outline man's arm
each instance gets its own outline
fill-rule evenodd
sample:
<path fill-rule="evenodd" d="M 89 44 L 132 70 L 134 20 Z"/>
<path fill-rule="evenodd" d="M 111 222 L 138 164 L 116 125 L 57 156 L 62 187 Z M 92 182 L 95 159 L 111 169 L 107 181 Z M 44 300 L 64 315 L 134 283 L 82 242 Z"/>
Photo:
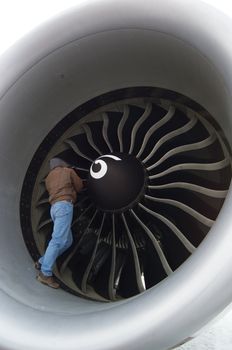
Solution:
<path fill-rule="evenodd" d="M 80 192 L 83 187 L 83 183 L 81 179 L 72 168 L 71 171 L 71 177 L 73 185 L 76 191 L 76 192 Z"/>

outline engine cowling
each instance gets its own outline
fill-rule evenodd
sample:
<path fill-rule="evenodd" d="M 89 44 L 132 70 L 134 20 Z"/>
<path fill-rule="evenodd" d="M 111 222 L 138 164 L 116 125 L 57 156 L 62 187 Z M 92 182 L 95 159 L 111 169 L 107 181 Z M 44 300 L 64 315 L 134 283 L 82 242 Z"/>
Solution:
<path fill-rule="evenodd" d="M 1 194 L 0 279 L 0 348 L 5 349 L 129 349 L 170 349 L 195 333 L 225 308 L 231 301 L 230 266 L 231 217 L 230 212 L 232 200 L 229 186 L 231 175 L 231 64 L 232 54 L 230 43 L 232 28 L 230 19 L 201 1 L 160 0 L 143 2 L 101 0 L 85 2 L 38 28 L 16 44 L 0 59 L 1 82 L 0 93 L 0 154 L 2 161 L 0 181 Z M 112 192 L 117 200 L 107 203 L 107 196 L 100 202 L 95 198 L 95 205 L 101 216 L 95 229 L 104 228 L 103 216 L 111 215 L 113 231 L 108 230 L 101 242 L 109 248 L 111 258 L 119 248 L 124 252 L 130 247 L 130 256 L 134 259 L 123 280 L 130 280 L 131 290 L 126 282 L 119 288 L 109 272 L 107 282 L 96 283 L 87 273 L 79 273 L 80 284 L 74 284 L 67 267 L 71 260 L 68 255 L 55 272 L 71 295 L 64 290 L 53 291 L 36 282 L 31 256 L 35 257 L 44 250 L 47 232 L 46 200 L 42 187 L 49 157 L 59 155 L 70 156 L 70 150 L 76 154 L 78 171 L 99 173 L 97 159 L 103 159 L 114 174 L 117 158 L 125 160 L 125 170 L 141 172 L 136 189 L 132 186 L 129 194 L 125 193 L 128 187 L 126 173 L 121 176 L 125 181 L 123 198 Z M 163 232 L 153 236 L 164 273 L 161 279 L 151 274 L 151 259 L 146 276 L 145 260 L 148 255 L 143 236 L 135 234 L 134 221 L 150 238 L 154 232 L 146 220 L 148 214 L 155 218 L 156 229 L 174 233 L 189 252 L 175 265 L 178 243 L 165 243 Z M 194 232 L 186 242 L 186 225 L 201 233 L 198 243 L 193 243 Z M 162 147 L 168 140 L 171 146 L 154 158 L 148 156 L 155 148 Z M 175 174 L 183 170 L 184 164 L 199 164 L 190 167 L 191 176 Z M 155 180 L 167 169 L 171 175 L 162 183 Z M 200 202 L 192 200 L 193 192 L 208 197 Z M 194 127 L 194 122 L 199 126 L 184 140 L 186 128 Z M 116 227 L 124 227 L 125 235 L 117 239 Z M 99 192 L 92 177 L 92 199 Z M 85 266 L 85 272 L 91 271 L 91 256 Z M 181 135 L 182 143 L 171 143 L 177 135 Z M 179 192 L 172 194 L 173 183 L 178 183 Z M 158 171 L 154 171 L 163 161 L 168 163 Z M 189 196 L 182 190 L 188 181 Z M 175 250 L 170 261 L 168 252 L 173 246 Z M 88 293 L 88 285 L 94 290 L 94 294 Z M 207 232 L 201 229 L 201 225 L 208 227 Z M 208 150 L 214 141 L 218 145 Z M 164 184 L 167 195 L 162 194 Z M 137 211 L 137 206 L 147 214 Z M 145 249 L 144 258 L 139 253 Z M 82 206 L 81 213 L 88 207 Z"/>

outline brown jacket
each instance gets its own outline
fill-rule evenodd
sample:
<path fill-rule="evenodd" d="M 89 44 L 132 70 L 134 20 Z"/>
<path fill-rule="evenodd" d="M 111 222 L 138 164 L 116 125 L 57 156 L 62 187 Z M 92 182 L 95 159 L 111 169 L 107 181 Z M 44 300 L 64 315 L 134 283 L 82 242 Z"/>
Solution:
<path fill-rule="evenodd" d="M 67 200 L 72 201 L 74 204 L 77 198 L 77 193 L 83 188 L 83 184 L 80 178 L 73 169 L 65 167 L 57 167 L 50 171 L 45 181 L 46 188 L 49 194 L 49 201 L 51 205 L 58 201 Z"/>

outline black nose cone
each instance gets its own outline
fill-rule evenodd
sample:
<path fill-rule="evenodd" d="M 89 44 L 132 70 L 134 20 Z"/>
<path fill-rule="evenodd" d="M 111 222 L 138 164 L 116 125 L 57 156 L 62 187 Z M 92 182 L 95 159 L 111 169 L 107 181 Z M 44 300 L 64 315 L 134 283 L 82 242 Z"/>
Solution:
<path fill-rule="evenodd" d="M 119 153 L 111 153 L 97 158 L 91 165 L 88 183 L 89 194 L 96 206 L 103 211 L 120 211 L 132 207 L 143 194 L 146 180 L 144 167 L 138 159 L 130 155 Z"/>

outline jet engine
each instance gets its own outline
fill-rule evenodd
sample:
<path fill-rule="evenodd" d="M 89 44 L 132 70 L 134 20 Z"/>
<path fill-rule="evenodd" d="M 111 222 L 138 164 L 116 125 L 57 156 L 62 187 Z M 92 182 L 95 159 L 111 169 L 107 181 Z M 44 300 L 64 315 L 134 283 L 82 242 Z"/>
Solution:
<path fill-rule="evenodd" d="M 86 0 L 35 29 L 9 49 L 0 59 L 0 156 L 1 162 L 0 195 L 0 349 L 44 350 L 70 350 L 163 350 L 172 349 L 189 339 L 232 302 L 231 268 L 232 194 L 230 189 L 231 173 L 232 75 L 232 22 L 228 17 L 200 0 L 149 0 L 145 1 L 119 0 Z M 57 261 L 54 272 L 61 285 L 61 290 L 54 290 L 37 283 L 33 264 L 44 251 L 51 236 L 52 224 L 45 180 L 49 170 L 49 160 L 56 156 L 69 163 L 87 184 L 78 196 L 72 226 L 74 243 Z"/>

